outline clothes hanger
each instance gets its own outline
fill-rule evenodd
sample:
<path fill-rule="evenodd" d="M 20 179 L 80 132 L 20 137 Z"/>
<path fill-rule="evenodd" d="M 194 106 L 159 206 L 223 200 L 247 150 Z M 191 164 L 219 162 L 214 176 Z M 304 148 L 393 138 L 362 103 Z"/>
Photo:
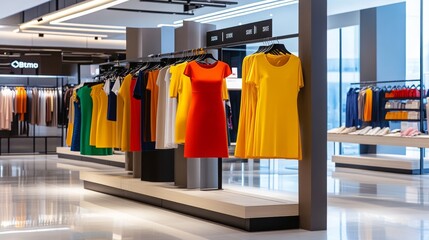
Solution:
<path fill-rule="evenodd" d="M 271 44 L 271 45 L 268 50 L 265 51 L 266 55 L 267 53 L 271 54 L 280 55 L 289 54 L 289 55 L 291 54 L 290 51 L 288 51 L 285 45 L 278 42 L 279 43 L 275 43 Z"/>

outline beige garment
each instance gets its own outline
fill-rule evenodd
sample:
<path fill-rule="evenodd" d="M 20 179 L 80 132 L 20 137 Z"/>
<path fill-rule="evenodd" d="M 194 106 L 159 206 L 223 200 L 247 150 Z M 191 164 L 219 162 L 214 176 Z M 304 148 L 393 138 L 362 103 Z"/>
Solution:
<path fill-rule="evenodd" d="M 13 120 L 13 92 L 8 88 L 3 88 L 0 92 L 0 113 L 2 113 L 0 117 L 0 129 L 5 130 L 11 130 L 11 124 Z"/>

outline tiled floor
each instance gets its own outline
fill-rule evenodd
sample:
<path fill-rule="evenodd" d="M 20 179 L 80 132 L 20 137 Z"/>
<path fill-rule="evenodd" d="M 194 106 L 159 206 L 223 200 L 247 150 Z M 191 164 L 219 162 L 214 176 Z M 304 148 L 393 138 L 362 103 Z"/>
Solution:
<path fill-rule="evenodd" d="M 249 233 L 154 207 L 90 191 L 84 190 L 78 176 L 78 171 L 93 168 L 107 170 L 111 167 L 72 161 L 58 160 L 56 156 L 11 156 L 0 158 L 0 239 L 37 239 L 49 240 L 66 239 L 71 240 L 92 239 L 135 240 L 146 239 L 206 239 L 233 240 L 244 239 L 249 240 L 258 239 L 271 240 L 280 239 L 319 240 L 328 239 L 355 240 L 359 239 L 370 240 L 395 239 L 402 240 L 414 240 L 429 239 L 429 176 L 411 176 L 342 169 L 331 169 L 328 173 L 328 230 L 315 232 L 301 230 Z M 224 163 L 224 183 L 227 188 L 244 188 L 250 191 L 261 191 L 280 196 L 297 192 L 297 163 L 277 160 L 245 163 Z"/>

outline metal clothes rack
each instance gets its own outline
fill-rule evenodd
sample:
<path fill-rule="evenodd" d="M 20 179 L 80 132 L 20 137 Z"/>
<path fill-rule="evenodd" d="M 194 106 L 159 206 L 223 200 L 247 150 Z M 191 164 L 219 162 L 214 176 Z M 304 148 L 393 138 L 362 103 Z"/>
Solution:
<path fill-rule="evenodd" d="M 231 47 L 249 44 L 257 43 L 261 43 L 282 40 L 295 38 L 299 38 L 299 33 L 294 33 L 296 34 L 291 34 L 265 38 L 262 39 L 246 40 L 233 43 L 222 44 L 208 47 L 197 48 L 193 49 L 189 49 L 181 51 L 177 51 L 168 53 L 164 53 L 152 54 L 147 57 L 140 58 L 132 60 L 144 60 L 150 58 L 173 57 L 177 55 L 184 55 L 188 53 L 192 53 L 197 54 L 201 53 L 201 51 L 205 52 L 208 50 L 217 50 L 219 54 L 219 59 L 222 59 L 222 48 Z M 217 190 L 222 190 L 222 158 L 218 158 L 218 186 Z M 122 60 L 125 61 L 131 61 L 129 60 Z"/>
<path fill-rule="evenodd" d="M 411 79 L 409 80 L 396 80 L 380 81 L 367 81 L 352 83 L 349 84 L 352 85 L 358 85 L 375 84 L 380 84 L 391 83 L 408 82 L 416 82 L 421 80 L 419 79 Z"/>
<path fill-rule="evenodd" d="M 11 147 L 11 139 L 27 139 L 32 138 L 32 153 L 36 153 L 36 139 L 44 139 L 44 153 L 47 154 L 48 152 L 48 138 L 60 138 L 61 146 L 65 145 L 64 144 L 64 133 L 65 117 L 65 113 L 63 110 L 62 113 L 59 117 L 58 122 L 61 122 L 61 136 L 36 136 L 36 125 L 33 126 L 33 136 L 30 136 L 28 130 L 26 135 L 10 136 L 4 137 L 0 136 L 0 155 L 2 155 L 2 139 L 7 139 L 7 153 L 10 154 L 11 152 L 10 145 Z M 0 86 L 11 87 L 25 87 L 26 89 L 35 87 L 38 88 L 53 89 L 57 90 L 60 88 L 63 95 L 64 81 L 65 76 L 55 77 L 51 77 L 55 79 L 55 86 L 51 85 L 30 85 L 30 75 L 26 79 L 26 84 L 7 84 L 9 83 L 1 84 Z M 60 106 L 63 106 L 62 101 L 62 97 L 61 99 L 59 95 L 57 98 L 57 105 L 60 110 Z M 19 75 L 13 76 L 8 75 L 7 77 L 20 77 Z M 29 129 L 29 123 L 27 123 L 27 129 Z M 59 80 L 61 80 L 61 85 L 60 87 Z"/>
<path fill-rule="evenodd" d="M 421 79 L 398 80 L 376 81 L 367 81 L 352 83 L 350 84 L 351 86 L 356 85 L 374 85 L 379 84 L 396 83 L 417 82 L 419 82 L 420 88 L 420 95 L 419 99 L 420 103 L 420 109 L 419 107 L 420 116 L 419 123 L 421 132 L 425 132 L 424 127 L 424 123 L 425 119 L 424 112 L 425 109 L 423 104 L 425 96 L 425 91 L 422 77 Z M 420 175 L 424 174 L 424 164 L 425 152 L 425 148 L 418 148 L 420 149 L 419 160 L 419 171 Z"/>
<path fill-rule="evenodd" d="M 247 40 L 234 43 L 226 44 L 222 44 L 208 47 L 204 47 L 179 51 L 172 52 L 166 53 L 151 54 L 145 57 L 135 58 L 131 59 L 117 60 L 99 64 L 100 66 L 107 65 L 119 65 L 122 63 L 138 62 L 142 62 L 155 59 L 156 58 L 169 57 L 173 57 L 177 55 L 181 55 L 189 53 L 197 54 L 202 52 L 201 51 L 213 50 L 217 50 L 219 51 L 223 48 L 227 47 L 231 47 L 248 44 L 266 42 L 295 38 L 299 38 L 299 33 L 283 35 L 280 36 L 264 38 L 263 39 Z"/>

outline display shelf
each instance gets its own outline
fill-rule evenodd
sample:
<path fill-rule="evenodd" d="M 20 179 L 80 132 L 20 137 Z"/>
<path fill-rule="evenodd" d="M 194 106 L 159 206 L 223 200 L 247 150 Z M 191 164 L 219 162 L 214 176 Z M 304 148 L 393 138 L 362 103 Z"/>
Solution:
<path fill-rule="evenodd" d="M 175 187 L 173 183 L 160 183 L 148 182 L 133 178 L 126 171 L 114 170 L 109 171 L 80 171 L 80 179 L 84 181 L 84 187 L 87 189 L 101 192 L 138 201 L 205 219 L 217 222 L 248 231 L 264 231 L 299 228 L 298 203 L 295 198 L 285 196 L 284 198 L 274 197 L 247 192 L 224 189 L 216 191 L 206 191 L 183 189 Z"/>
<path fill-rule="evenodd" d="M 417 157 L 408 157 L 403 155 L 383 154 L 361 154 L 359 155 L 336 155 L 332 156 L 332 162 L 334 162 L 336 167 L 343 167 L 361 169 L 378 171 L 398 173 L 411 174 L 420 174 L 420 159 Z M 424 158 L 424 166 L 429 166 L 429 160 Z M 429 168 L 423 168 L 424 173 L 429 173 Z"/>
<path fill-rule="evenodd" d="M 118 167 L 123 168 L 125 167 L 125 155 L 123 154 L 117 154 L 101 156 L 89 155 L 82 155 L 78 152 L 71 151 L 69 147 L 57 147 L 57 153 L 59 158 L 89 162 L 101 164 Z"/>
<path fill-rule="evenodd" d="M 412 147 L 425 148 L 429 148 L 429 135 L 421 135 L 413 137 L 377 136 L 359 135 L 341 134 L 327 133 L 327 141 L 338 142 L 353 143 L 371 145 L 379 145 Z"/>

